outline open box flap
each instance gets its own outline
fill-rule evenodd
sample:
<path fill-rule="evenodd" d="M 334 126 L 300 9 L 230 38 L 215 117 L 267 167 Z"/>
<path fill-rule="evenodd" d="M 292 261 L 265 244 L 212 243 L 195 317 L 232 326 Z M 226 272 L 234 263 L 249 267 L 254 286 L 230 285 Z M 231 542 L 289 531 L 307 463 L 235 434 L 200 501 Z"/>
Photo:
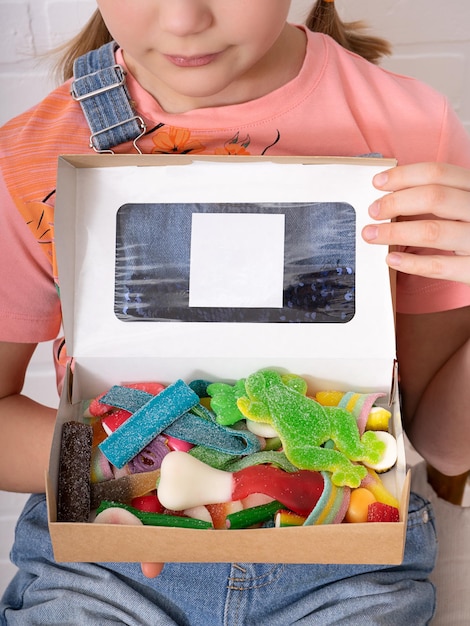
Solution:
<path fill-rule="evenodd" d="M 55 231 L 65 332 L 69 353 L 91 370 L 90 375 L 104 371 L 108 362 L 116 375 L 116 359 L 154 360 L 162 365 L 154 374 L 164 373 L 166 364 L 173 363 L 181 378 L 192 375 L 198 361 L 204 371 L 204 362 L 244 363 L 245 365 L 291 367 L 297 372 L 312 370 L 312 362 L 327 370 L 326 379 L 346 380 L 358 388 L 389 388 L 391 369 L 395 355 L 394 324 L 385 247 L 366 245 L 360 234 L 364 225 L 370 222 L 367 207 L 381 194 L 370 183 L 375 174 L 394 165 L 396 161 L 381 159 L 266 158 L 242 157 L 231 159 L 205 157 L 115 156 L 60 157 Z M 245 204 L 343 203 L 353 208 L 355 223 L 355 311 L 347 323 L 289 323 L 170 321 L 124 321 L 115 314 L 116 226 L 118 211 L 123 207 L 159 203 L 164 205 L 209 203 L 216 206 L 227 202 Z M 275 239 L 279 230 L 277 220 L 267 239 Z M 243 243 L 241 235 L 235 246 Z"/>

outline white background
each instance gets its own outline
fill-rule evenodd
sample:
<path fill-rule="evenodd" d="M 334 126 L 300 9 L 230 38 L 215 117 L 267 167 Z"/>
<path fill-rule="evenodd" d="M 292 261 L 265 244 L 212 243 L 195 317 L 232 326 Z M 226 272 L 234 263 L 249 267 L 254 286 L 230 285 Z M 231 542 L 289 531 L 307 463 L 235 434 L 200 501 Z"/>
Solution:
<path fill-rule="evenodd" d="M 365 19 L 371 26 L 374 33 L 386 37 L 394 46 L 394 55 L 384 62 L 384 66 L 397 72 L 418 77 L 447 95 L 462 121 L 470 132 L 470 2 L 466 0 L 448 0 L 444 2 L 432 2 L 428 0 L 337 0 L 336 5 L 345 19 Z M 96 3 L 90 0 L 0 0 L 0 22 L 1 26 L 0 53 L 0 124 L 31 106 L 47 94 L 55 84 L 52 73 L 52 58 L 44 56 L 47 50 L 73 36 L 92 13 Z M 0 492 L 0 593 L 15 571 L 8 561 L 8 554 L 13 538 L 14 524 L 25 496 Z M 50 345 L 46 344 L 37 351 L 27 382 L 27 392 L 40 401 L 55 405 L 54 374 L 50 364 Z M 292 15 L 293 21 L 302 21 L 311 4 L 311 0 L 293 0 Z"/>

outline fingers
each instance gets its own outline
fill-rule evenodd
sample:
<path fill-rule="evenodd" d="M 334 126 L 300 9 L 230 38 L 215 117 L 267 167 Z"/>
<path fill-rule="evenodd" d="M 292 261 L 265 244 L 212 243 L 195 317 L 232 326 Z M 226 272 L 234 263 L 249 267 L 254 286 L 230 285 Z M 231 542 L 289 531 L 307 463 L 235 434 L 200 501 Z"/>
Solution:
<path fill-rule="evenodd" d="M 365 240 L 371 243 L 395 246 L 430 248 L 454 252 L 459 255 L 470 255 L 470 222 L 456 221 L 441 219 L 425 220 L 410 220 L 369 225 L 364 228 L 362 233 Z"/>
<path fill-rule="evenodd" d="M 393 220 L 388 222 L 370 224 L 363 229 L 362 236 L 368 243 L 397 246 L 398 250 L 388 254 L 387 261 L 389 266 L 402 272 L 428 277 L 459 281 L 470 284 L 470 170 L 456 166 L 434 163 L 422 163 L 396 167 L 375 176 L 373 183 L 377 189 L 388 192 L 369 207 L 369 215 L 376 221 Z M 412 248 L 416 248 L 416 254 L 410 254 Z M 444 251 L 444 254 L 435 254 L 436 250 Z"/>
<path fill-rule="evenodd" d="M 154 578 L 158 576 L 162 572 L 164 565 L 163 563 L 141 563 L 142 574 L 148 578 Z"/>
<path fill-rule="evenodd" d="M 386 261 L 391 268 L 404 273 L 417 275 L 429 278 L 448 280 L 461 282 L 470 285 L 470 257 L 466 256 L 419 255 L 395 252 L 391 252 L 387 257 Z"/>
<path fill-rule="evenodd" d="M 386 191 L 397 191 L 419 186 L 432 185 L 439 185 L 451 187 L 466 191 L 470 191 L 470 172 L 468 169 L 452 165 L 437 163 L 419 163 L 402 166 L 398 166 L 380 174 L 376 175 L 373 182 L 378 189 Z"/>
<path fill-rule="evenodd" d="M 470 221 L 470 191 L 466 191 L 456 188 L 435 184 L 430 184 L 397 191 L 387 194 L 373 203 L 369 208 L 369 214 L 373 219 L 380 220 L 393 219 L 400 216 L 420 216 L 432 214 L 441 218 L 446 219 Z"/>
<path fill-rule="evenodd" d="M 382 197 L 369 208 L 370 216 L 377 220 L 392 219 L 399 216 L 432 214 L 447 219 L 470 221 L 470 170 L 460 167 L 437 163 L 421 163 L 395 167 L 374 177 L 374 185 L 379 189 L 392 192 Z"/>

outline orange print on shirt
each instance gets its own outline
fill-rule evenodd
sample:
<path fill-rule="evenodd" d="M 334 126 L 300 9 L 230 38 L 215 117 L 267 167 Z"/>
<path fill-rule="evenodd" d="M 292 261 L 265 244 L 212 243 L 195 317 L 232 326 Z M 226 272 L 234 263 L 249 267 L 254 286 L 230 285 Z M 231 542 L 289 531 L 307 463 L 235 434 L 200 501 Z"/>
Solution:
<path fill-rule="evenodd" d="M 217 155 L 250 155 L 246 148 L 250 145 L 250 136 L 248 135 L 243 139 L 239 139 L 239 133 L 238 133 L 223 145 L 225 146 L 221 148 L 216 148 L 215 153 Z"/>
<path fill-rule="evenodd" d="M 158 131 L 152 138 L 155 147 L 151 150 L 153 154 L 171 154 L 175 153 L 179 154 L 202 153 L 207 149 L 199 140 L 191 138 L 191 132 L 187 129 L 173 127 L 169 127 L 168 131 Z"/>

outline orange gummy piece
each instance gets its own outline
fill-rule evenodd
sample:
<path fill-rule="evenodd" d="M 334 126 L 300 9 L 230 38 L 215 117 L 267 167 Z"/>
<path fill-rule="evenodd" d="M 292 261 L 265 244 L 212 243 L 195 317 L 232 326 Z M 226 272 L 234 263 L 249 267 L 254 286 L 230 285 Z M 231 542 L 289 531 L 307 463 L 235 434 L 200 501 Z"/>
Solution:
<path fill-rule="evenodd" d="M 368 521 L 368 509 L 369 505 L 376 501 L 375 497 L 369 490 L 360 487 L 351 491 L 349 505 L 345 517 L 345 521 L 351 523 L 363 523 Z"/>

